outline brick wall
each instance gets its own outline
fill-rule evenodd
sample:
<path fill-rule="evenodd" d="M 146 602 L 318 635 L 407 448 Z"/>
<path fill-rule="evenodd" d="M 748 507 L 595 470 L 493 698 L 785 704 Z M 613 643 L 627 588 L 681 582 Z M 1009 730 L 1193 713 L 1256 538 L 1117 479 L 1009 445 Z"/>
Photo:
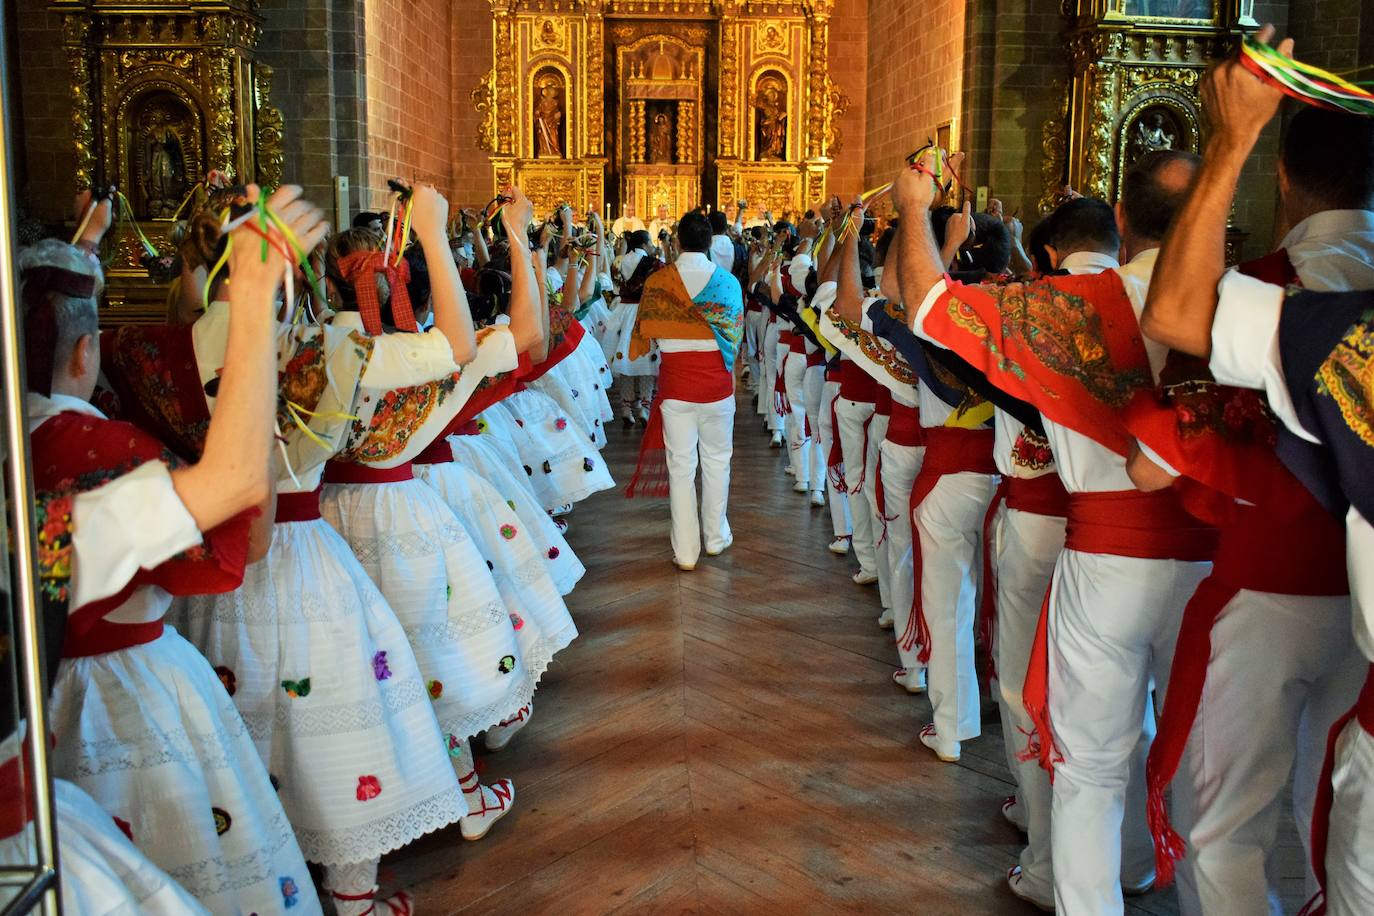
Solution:
<path fill-rule="evenodd" d="M 477 147 L 481 118 L 472 105 L 471 93 L 492 66 L 493 44 L 491 7 L 487 0 L 453 0 L 451 52 L 453 141 L 451 152 L 453 204 L 464 206 L 482 206 L 493 194 L 493 180 L 487 152 Z"/>
<path fill-rule="evenodd" d="M 18 66 L 9 72 L 11 99 L 6 99 L 6 107 L 14 106 L 9 120 L 16 132 L 13 148 L 20 151 L 18 166 L 19 199 L 27 214 L 45 222 L 59 222 L 71 218 L 75 162 L 70 124 L 70 70 L 62 46 L 61 17 L 48 11 L 46 0 L 18 0 L 11 32 L 18 35 L 17 50 Z"/>
<path fill-rule="evenodd" d="M 837 123 L 842 136 L 840 151 L 832 154 L 833 161 L 828 180 L 830 192 L 847 199 L 865 189 L 865 151 L 866 145 L 868 77 L 867 64 L 869 36 L 867 17 L 868 0 L 837 0 L 831 17 L 829 31 L 829 68 L 832 80 L 849 98 L 850 102 L 847 112 Z"/>
<path fill-rule="evenodd" d="M 870 0 L 868 7 L 867 103 L 865 116 L 867 125 L 864 158 L 865 187 L 888 181 L 905 156 L 924 143 L 939 124 L 960 114 L 965 12 L 965 0 Z"/>

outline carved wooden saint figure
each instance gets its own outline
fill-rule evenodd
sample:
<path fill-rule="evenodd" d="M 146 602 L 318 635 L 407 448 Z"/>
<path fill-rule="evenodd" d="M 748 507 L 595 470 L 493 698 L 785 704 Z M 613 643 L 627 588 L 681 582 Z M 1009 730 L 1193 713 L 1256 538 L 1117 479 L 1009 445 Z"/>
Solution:
<path fill-rule="evenodd" d="M 653 117 L 649 140 L 650 163 L 672 163 L 673 130 L 672 119 L 667 112 L 659 111 Z"/>
<path fill-rule="evenodd" d="M 537 158 L 563 158 L 562 127 L 564 114 L 561 88 L 556 78 L 550 76 L 539 80 L 539 96 L 536 101 L 534 115 L 534 126 L 537 154 Z"/>
<path fill-rule="evenodd" d="M 1179 137 L 1177 127 L 1161 108 L 1156 107 L 1143 113 L 1136 121 L 1128 137 L 1130 162 L 1149 152 L 1174 149 Z"/>
<path fill-rule="evenodd" d="M 756 160 L 781 160 L 785 158 L 787 118 L 787 108 L 785 91 L 780 81 L 774 77 L 765 77 L 759 81 L 753 103 L 756 115 L 756 135 L 755 156 Z"/>

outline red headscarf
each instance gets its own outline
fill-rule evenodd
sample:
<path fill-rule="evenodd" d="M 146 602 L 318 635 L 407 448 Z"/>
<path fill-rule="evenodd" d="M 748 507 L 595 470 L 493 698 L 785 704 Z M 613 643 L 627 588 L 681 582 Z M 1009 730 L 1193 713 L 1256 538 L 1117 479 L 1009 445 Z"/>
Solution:
<path fill-rule="evenodd" d="M 390 287 L 390 302 L 394 326 L 400 330 L 414 332 L 418 330 L 407 288 L 410 277 L 409 263 L 403 258 L 396 263 L 388 263 L 382 251 L 356 251 L 340 259 L 338 265 L 339 273 L 353 288 L 364 329 L 370 336 L 383 333 L 379 296 L 374 278 L 378 273 L 385 277 Z"/>

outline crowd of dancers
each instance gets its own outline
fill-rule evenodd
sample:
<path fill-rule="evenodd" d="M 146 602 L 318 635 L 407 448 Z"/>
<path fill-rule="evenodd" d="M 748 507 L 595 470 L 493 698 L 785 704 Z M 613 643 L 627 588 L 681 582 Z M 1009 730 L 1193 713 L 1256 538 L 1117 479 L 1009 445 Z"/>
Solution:
<path fill-rule="evenodd" d="M 733 543 L 727 512 L 738 376 L 803 505 L 826 512 L 858 601 L 876 591 L 877 624 L 894 632 L 894 689 L 928 696 L 933 715 L 918 738 L 941 762 L 956 762 L 982 725 L 979 645 L 1017 789 L 1000 810 L 1028 839 L 1007 887 L 1036 908 L 1086 916 L 1123 912 L 1125 897 L 1174 881 L 1185 914 L 1280 913 L 1278 823 L 1289 806 L 1308 853 L 1309 912 L 1374 913 L 1374 419 L 1374 118 L 1308 107 L 1289 119 L 1277 174 L 1285 239 L 1271 255 L 1226 269 L 1224 235 L 1238 176 L 1282 95 L 1234 59 L 1212 70 L 1203 86 L 1212 132 L 1204 153 L 1150 152 L 1129 167 L 1114 204 L 1071 194 L 1024 237 L 1016 218 L 956 201 L 960 157 L 920 150 L 886 190 L 897 216 L 875 220 L 869 195 L 776 220 L 739 202 L 614 231 L 565 207 L 541 222 L 519 188 L 454 221 L 432 187 L 400 188 L 391 214 L 368 213 L 334 236 L 298 189 L 209 188 L 186 230 L 166 325 L 99 332 L 100 243 L 111 222 L 111 201 L 83 194 L 75 242 L 45 241 L 21 253 L 31 457 L 40 506 L 39 547 L 64 895 L 72 912 L 268 912 L 409 913 L 406 893 L 378 894 L 380 857 L 448 825 L 478 841 L 517 803 L 510 780 L 478 777 L 473 739 L 497 753 L 529 722 L 540 675 L 577 634 L 564 599 L 585 572 L 563 536 L 574 504 L 615 485 L 600 455 L 609 422 L 644 430 L 639 463 L 626 493 L 669 496 L 673 561 L 686 574 Z M 25 861 L 28 816 L 17 748 L 44 738 L 7 721 L 4 863 Z"/>

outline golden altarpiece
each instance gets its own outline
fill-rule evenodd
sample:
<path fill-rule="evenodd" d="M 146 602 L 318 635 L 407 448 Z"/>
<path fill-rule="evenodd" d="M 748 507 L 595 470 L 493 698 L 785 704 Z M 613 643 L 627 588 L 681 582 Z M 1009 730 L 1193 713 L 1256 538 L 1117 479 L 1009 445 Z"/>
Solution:
<path fill-rule="evenodd" d="M 485 121 L 477 143 L 488 152 L 496 189 L 517 182 L 543 211 L 565 201 L 579 208 L 615 206 L 613 216 L 632 206 L 646 222 L 663 207 L 674 217 L 702 203 L 722 206 L 741 199 L 779 213 L 823 199 L 832 154 L 839 149 L 835 123 L 849 101 L 830 81 L 826 61 L 832 0 L 493 0 L 494 66 L 472 96 Z"/>
<path fill-rule="evenodd" d="M 1201 152 L 1203 129 L 1199 81 L 1209 62 L 1233 52 L 1241 33 L 1258 27 L 1251 14 L 1254 0 L 1064 0 L 1064 12 L 1071 22 L 1066 38 L 1072 69 L 1063 115 L 1045 126 L 1045 207 L 1050 206 L 1056 189 L 1065 183 L 1082 193 L 1106 200 L 1116 200 L 1121 175 L 1142 153 L 1163 148 Z M 1231 247 L 1243 240 L 1241 233 L 1232 233 Z"/>
<path fill-rule="evenodd" d="M 162 0 L 134 3 L 111 0 L 55 0 L 49 8 L 62 16 L 64 47 L 71 73 L 71 121 L 78 187 L 117 185 L 126 197 L 143 232 L 162 255 L 175 253 L 171 238 L 179 206 L 211 170 L 219 170 L 235 183 L 257 181 L 269 187 L 280 183 L 282 172 L 282 117 L 269 101 L 271 70 L 253 60 L 261 24 L 254 0 Z M 114 239 L 115 251 L 108 273 L 106 322 L 164 320 L 165 287 L 154 285 L 141 261 L 144 252 L 133 227 L 124 224 Z"/>

